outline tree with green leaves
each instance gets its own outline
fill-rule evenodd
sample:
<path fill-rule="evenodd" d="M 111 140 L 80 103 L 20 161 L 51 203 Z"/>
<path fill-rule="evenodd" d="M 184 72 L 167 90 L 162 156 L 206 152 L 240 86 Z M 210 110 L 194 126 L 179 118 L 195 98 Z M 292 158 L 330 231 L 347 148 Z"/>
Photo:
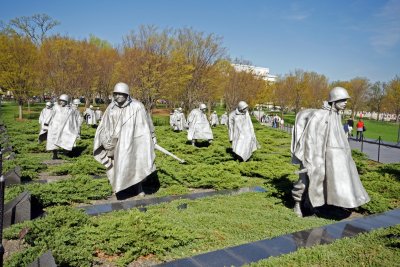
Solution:
<path fill-rule="evenodd" d="M 22 119 L 22 106 L 24 102 L 29 101 L 30 98 L 37 94 L 37 82 L 38 74 L 37 70 L 38 52 L 36 47 L 29 38 L 16 35 L 15 34 L 11 35 L 0 34 L 0 83 L 3 88 L 12 92 L 19 105 L 19 118 Z"/>
<path fill-rule="evenodd" d="M 368 102 L 367 104 L 370 109 L 371 112 L 377 112 L 377 120 L 379 120 L 380 113 L 384 110 L 383 109 L 384 100 L 386 96 L 386 91 L 387 85 L 384 83 L 378 81 L 369 87 L 369 89 L 367 93 L 368 98 Z"/>
<path fill-rule="evenodd" d="M 396 76 L 388 83 L 387 90 L 387 96 L 385 100 L 385 104 L 387 111 L 396 114 L 396 121 L 399 122 L 400 110 L 400 76 Z"/>

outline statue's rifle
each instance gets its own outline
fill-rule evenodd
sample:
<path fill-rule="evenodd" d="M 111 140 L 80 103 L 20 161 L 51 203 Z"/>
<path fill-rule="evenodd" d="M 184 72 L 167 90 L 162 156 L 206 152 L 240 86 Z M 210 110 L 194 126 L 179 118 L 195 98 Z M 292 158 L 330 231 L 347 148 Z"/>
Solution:
<path fill-rule="evenodd" d="M 175 155 L 164 148 L 160 146 L 157 144 L 155 144 L 155 149 L 156 149 L 165 154 L 168 155 L 177 160 L 181 163 L 186 163 L 186 161 L 181 159 Z"/>

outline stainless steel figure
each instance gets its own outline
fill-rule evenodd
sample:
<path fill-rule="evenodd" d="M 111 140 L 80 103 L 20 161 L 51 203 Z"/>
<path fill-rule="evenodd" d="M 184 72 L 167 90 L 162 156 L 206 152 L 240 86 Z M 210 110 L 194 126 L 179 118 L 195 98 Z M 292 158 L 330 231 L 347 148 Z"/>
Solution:
<path fill-rule="evenodd" d="M 221 114 L 220 123 L 222 125 L 226 125 L 227 127 L 228 123 L 228 116 L 226 111 L 222 116 Z"/>
<path fill-rule="evenodd" d="M 53 110 L 53 115 L 50 120 L 47 138 L 46 150 L 55 151 L 60 148 L 71 151 L 79 134 L 80 125 L 79 124 L 78 118 L 76 115 L 76 110 L 69 105 L 68 106 L 69 97 L 64 94 L 59 97 L 59 103 L 55 103 Z"/>
<path fill-rule="evenodd" d="M 102 117 L 103 113 L 98 106 L 95 112 L 97 122 L 98 121 L 100 121 Z"/>
<path fill-rule="evenodd" d="M 211 126 L 215 127 L 215 126 L 219 125 L 219 121 L 218 116 L 215 110 L 210 116 L 210 122 Z"/>
<path fill-rule="evenodd" d="M 299 180 L 294 186 L 292 194 L 296 204 L 294 210 L 298 216 L 303 216 L 302 208 L 305 203 L 310 203 L 310 208 L 317 207 L 327 204 L 345 208 L 354 208 L 367 203 L 370 199 L 361 182 L 354 162 L 351 155 L 351 150 L 343 129 L 341 122 L 341 117 L 339 111 L 345 109 L 347 101 L 350 97 L 345 89 L 341 87 L 336 87 L 330 91 L 328 102 L 325 102 L 322 109 L 309 109 L 301 111 L 297 114 L 291 144 L 292 162 L 296 164 L 300 164 Z"/>
<path fill-rule="evenodd" d="M 80 128 L 83 122 L 83 119 L 79 109 L 79 105 L 81 104 L 79 99 L 74 99 L 72 102 L 71 107 L 75 110 L 75 114 L 77 121 L 78 119 L 79 124 L 79 128 Z"/>
<path fill-rule="evenodd" d="M 97 123 L 96 115 L 92 105 L 90 105 L 88 109 L 87 107 L 86 110 L 84 112 L 83 117 L 84 117 L 87 124 L 90 125 L 96 125 Z"/>
<path fill-rule="evenodd" d="M 187 129 L 187 124 L 185 116 L 183 112 L 182 113 L 182 108 L 178 108 L 174 114 L 173 117 L 173 127 L 174 131 L 183 131 L 186 127 Z"/>
<path fill-rule="evenodd" d="M 229 127 L 229 139 L 232 144 L 232 149 L 235 154 L 239 156 L 243 161 L 247 161 L 251 156 L 254 151 L 259 147 L 255 134 L 252 122 L 250 116 L 248 112 L 248 106 L 246 102 L 240 101 L 236 109 L 229 114 L 228 129 Z"/>
<path fill-rule="evenodd" d="M 209 141 L 210 143 L 213 139 L 213 134 L 205 113 L 206 108 L 206 104 L 201 103 L 197 109 L 193 109 L 190 113 L 187 120 L 189 129 L 188 128 L 188 133 L 187 137 L 189 141 L 192 141 L 193 146 L 196 139 L 204 139 Z"/>
<path fill-rule="evenodd" d="M 46 102 L 46 106 L 41 112 L 39 118 L 39 123 L 41 127 L 38 139 L 39 144 L 47 139 L 47 134 L 49 126 L 50 121 L 53 115 L 53 104 L 50 102 Z"/>
<path fill-rule="evenodd" d="M 154 146 L 156 142 L 154 134 L 154 128 L 150 121 L 144 106 L 142 103 L 130 97 L 128 84 L 123 83 L 117 83 L 114 88 L 114 101 L 108 106 L 98 127 L 95 135 L 94 146 L 94 157 L 107 168 L 107 175 L 114 192 L 116 193 L 134 185 L 141 187 L 141 182 L 155 170 L 155 157 Z"/>

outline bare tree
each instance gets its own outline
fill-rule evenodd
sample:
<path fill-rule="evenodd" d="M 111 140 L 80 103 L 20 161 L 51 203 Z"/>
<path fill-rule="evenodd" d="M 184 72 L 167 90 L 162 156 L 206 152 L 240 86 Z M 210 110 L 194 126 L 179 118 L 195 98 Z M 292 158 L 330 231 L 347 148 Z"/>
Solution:
<path fill-rule="evenodd" d="M 35 45 L 40 45 L 43 41 L 47 33 L 56 26 L 61 23 L 56 20 L 52 19 L 51 17 L 46 14 L 36 14 L 32 16 L 26 16 L 18 17 L 13 19 L 9 22 L 8 29 L 15 32 L 15 33 L 20 35 L 29 37 Z"/>
<path fill-rule="evenodd" d="M 210 102 L 212 94 L 209 93 L 213 90 L 212 84 L 215 67 L 217 67 L 216 62 L 224 57 L 226 49 L 221 46 L 222 39 L 212 34 L 206 35 L 202 32 L 197 32 L 190 28 L 185 28 L 177 30 L 177 49 L 184 54 L 187 63 L 193 66 L 191 78 L 184 90 L 184 104 L 186 110 L 191 110 L 198 102 Z"/>

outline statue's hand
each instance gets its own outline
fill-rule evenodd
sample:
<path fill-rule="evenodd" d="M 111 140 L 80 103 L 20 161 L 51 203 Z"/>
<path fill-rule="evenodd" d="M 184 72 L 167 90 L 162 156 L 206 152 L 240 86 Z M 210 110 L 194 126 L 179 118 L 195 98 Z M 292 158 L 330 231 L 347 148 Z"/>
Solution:
<path fill-rule="evenodd" d="M 157 140 L 155 136 L 153 137 L 152 138 L 154 145 L 157 144 Z"/>
<path fill-rule="evenodd" d="M 111 150 L 116 146 L 114 145 L 110 142 L 105 142 L 104 144 L 103 142 L 103 147 L 107 150 Z"/>

